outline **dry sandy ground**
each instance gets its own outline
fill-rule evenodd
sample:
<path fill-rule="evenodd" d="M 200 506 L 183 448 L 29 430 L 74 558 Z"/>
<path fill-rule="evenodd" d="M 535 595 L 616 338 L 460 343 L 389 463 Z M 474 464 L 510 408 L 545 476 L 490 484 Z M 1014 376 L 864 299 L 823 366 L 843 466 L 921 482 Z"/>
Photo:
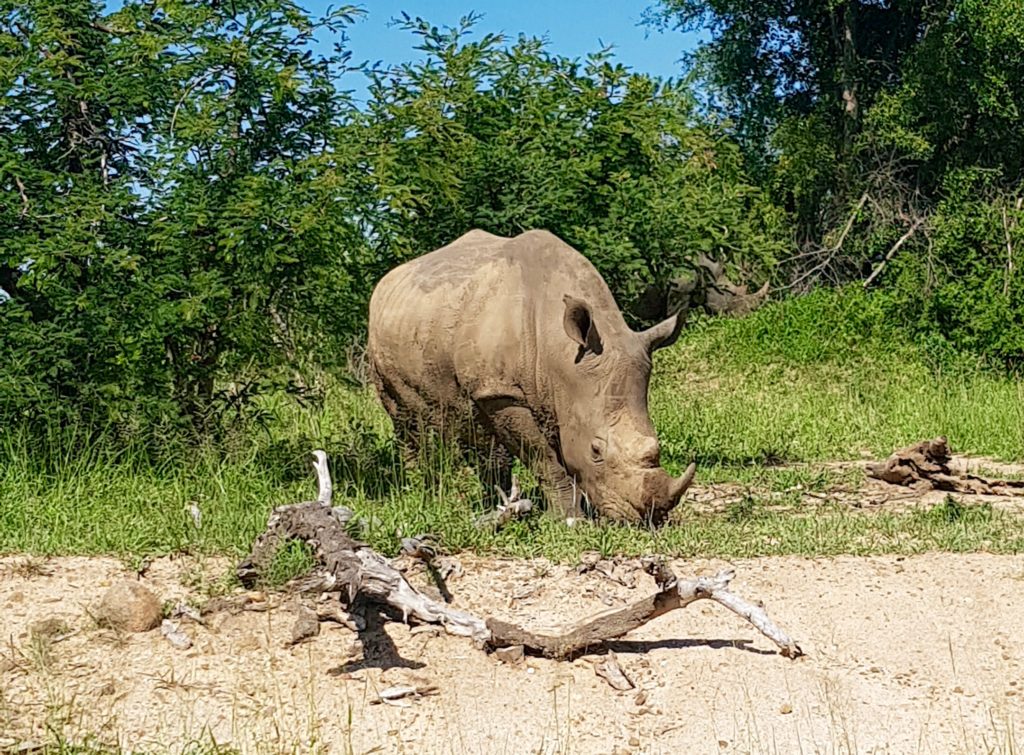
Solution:
<path fill-rule="evenodd" d="M 106 748 L 177 752 L 212 741 L 247 752 L 582 753 L 885 753 L 1021 752 L 1024 732 L 1024 557 L 927 555 L 918 557 L 810 559 L 776 558 L 737 561 L 736 592 L 764 600 L 772 616 L 798 639 L 808 656 L 795 662 L 782 657 L 755 630 L 719 606 L 704 602 L 657 619 L 611 646 L 642 692 L 616 692 L 593 672 L 594 654 L 567 663 L 534 658 L 509 666 L 475 649 L 469 641 L 392 624 L 365 640 L 363 658 L 353 657 L 354 632 L 329 622 L 313 640 L 288 648 L 294 616 L 287 600 L 276 610 L 213 613 L 206 626 L 182 622 L 195 644 L 190 650 L 176 651 L 158 631 L 124 637 L 95 626 L 87 611 L 107 586 L 127 573 L 116 559 L 65 558 L 29 563 L 22 557 L 0 558 L 0 753 L 17 742 L 92 739 Z M 500 561 L 463 557 L 464 575 L 450 584 L 457 606 L 535 624 L 576 618 L 641 596 L 653 587 L 645 576 L 632 591 L 601 576 L 539 561 Z M 194 596 L 197 575 L 222 573 L 228 564 L 179 559 L 156 562 L 143 581 L 165 601 Z M 437 693 L 396 704 L 374 704 L 379 689 L 407 683 L 438 686 Z M 52 616 L 65 620 L 74 633 L 53 643 L 31 639 L 29 624 Z M 723 564 L 704 561 L 674 564 L 679 575 L 707 572 Z"/>

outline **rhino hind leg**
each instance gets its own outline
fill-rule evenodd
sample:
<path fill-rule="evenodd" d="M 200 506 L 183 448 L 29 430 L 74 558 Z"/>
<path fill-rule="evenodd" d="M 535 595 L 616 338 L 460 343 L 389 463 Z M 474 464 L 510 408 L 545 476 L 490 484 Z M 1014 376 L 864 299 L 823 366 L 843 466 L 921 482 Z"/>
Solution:
<path fill-rule="evenodd" d="M 393 425 L 396 443 L 403 462 L 407 467 L 417 466 L 422 454 L 421 443 L 423 425 L 422 418 L 422 408 L 410 404 L 408 397 L 412 392 L 384 378 L 371 360 L 370 375 L 380 400 Z"/>

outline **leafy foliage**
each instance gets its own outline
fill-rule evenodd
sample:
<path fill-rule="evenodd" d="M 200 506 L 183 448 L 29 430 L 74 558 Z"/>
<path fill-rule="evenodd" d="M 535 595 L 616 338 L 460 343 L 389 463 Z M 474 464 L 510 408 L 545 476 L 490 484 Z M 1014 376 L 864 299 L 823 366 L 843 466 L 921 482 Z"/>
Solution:
<path fill-rule="evenodd" d="M 315 20 L 290 0 L 240 0 L 227 4 L 190 0 L 129 0 L 113 11 L 98 0 L 0 2 L 0 338 L 0 418 L 116 425 L 124 432 L 184 425 L 207 433 L 222 427 L 221 416 L 253 406 L 250 399 L 270 385 L 309 386 L 301 370 L 344 362 L 346 342 L 363 329 L 365 302 L 374 281 L 394 264 L 449 242 L 475 226 L 506 235 L 541 226 L 561 235 L 590 255 L 625 304 L 648 283 L 674 275 L 699 251 L 762 269 L 770 267 L 782 249 L 784 218 L 743 175 L 740 151 L 718 126 L 699 123 L 687 87 L 631 73 L 604 51 L 581 63 L 549 54 L 538 40 L 522 38 L 509 45 L 493 34 L 469 43 L 473 17 L 451 30 L 406 17 L 405 27 L 419 38 L 426 60 L 371 72 L 370 103 L 360 112 L 339 87 L 341 74 L 352 70 L 342 44 L 355 11 L 347 6 Z M 333 55 L 313 51 L 318 33 L 339 40 Z"/>
<path fill-rule="evenodd" d="M 624 307 L 649 284 L 679 274 L 701 252 L 755 269 L 769 270 L 784 249 L 785 219 L 745 177 L 739 149 L 718 125 L 700 120 L 689 88 L 681 82 L 663 81 L 632 72 L 603 50 L 580 62 L 548 53 L 539 40 L 522 37 L 510 44 L 494 34 L 468 41 L 474 19 L 466 17 L 458 27 L 443 30 L 407 16 L 402 25 L 417 36 L 426 60 L 373 72 L 369 116 L 378 126 L 372 159 L 379 198 L 393 210 L 384 220 L 390 255 L 400 260 L 443 245 L 475 226 L 505 236 L 533 228 L 547 228 L 578 248 L 595 263 Z"/>
<path fill-rule="evenodd" d="M 185 417 L 201 424 L 210 411 L 237 403 L 295 345 L 291 321 L 331 303 L 352 321 L 365 285 L 358 268 L 364 243 L 348 202 L 360 184 L 346 168 L 358 155 L 336 133 L 349 106 L 335 86 L 335 70 L 346 63 L 344 55 L 316 56 L 309 47 L 316 31 L 340 28 L 353 18 L 348 8 L 316 22 L 291 2 L 233 2 L 230 7 L 193 0 L 130 2 L 110 13 L 96 0 L 5 2 L 0 3 L 0 275 L 0 351 L 10 356 L 0 373 L 0 416 L 46 416 L 132 423 L 143 417 L 170 425 Z"/>
<path fill-rule="evenodd" d="M 861 281 L 878 269 L 903 304 L 893 314 L 921 338 L 946 341 L 951 348 L 975 351 L 1013 368 L 1024 360 L 1024 286 L 1018 261 L 1024 166 L 1024 4 L 1019 0 L 899 0 L 883 3 L 854 0 L 758 2 L 747 0 L 664 0 L 647 12 L 650 23 L 683 28 L 709 28 L 713 35 L 691 61 L 711 91 L 711 104 L 734 119 L 750 166 L 794 219 L 802 249 L 788 264 L 794 285 L 802 288 L 816 280 Z"/>

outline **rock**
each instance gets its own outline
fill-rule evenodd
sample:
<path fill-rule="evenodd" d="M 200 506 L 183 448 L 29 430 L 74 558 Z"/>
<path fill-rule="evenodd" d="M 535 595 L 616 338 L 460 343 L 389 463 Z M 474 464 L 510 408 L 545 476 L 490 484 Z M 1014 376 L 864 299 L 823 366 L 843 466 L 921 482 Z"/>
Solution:
<path fill-rule="evenodd" d="M 95 618 L 102 625 L 129 632 L 146 632 L 160 625 L 162 618 L 162 606 L 157 597 L 147 588 L 138 582 L 126 579 L 114 584 L 105 592 L 95 609 Z"/>
<path fill-rule="evenodd" d="M 189 650 L 192 646 L 192 639 L 184 632 L 179 627 L 177 623 L 170 620 L 164 619 L 161 625 L 161 632 L 171 645 L 179 650 Z"/>
<path fill-rule="evenodd" d="M 626 691 L 634 688 L 635 686 L 631 679 L 627 676 L 618 661 L 616 654 L 612 651 L 608 651 L 604 659 L 594 665 L 594 670 L 597 675 L 603 678 L 615 689 L 619 691 Z"/>
<path fill-rule="evenodd" d="M 494 656 L 501 662 L 509 664 L 513 664 L 521 662 L 524 657 L 524 645 L 512 645 L 514 646 L 499 648 L 494 651 Z"/>
<path fill-rule="evenodd" d="M 32 637 L 53 639 L 61 635 L 67 634 L 70 630 L 66 622 L 62 619 L 55 617 L 48 618 L 34 622 L 29 627 L 29 632 Z"/>
<path fill-rule="evenodd" d="M 791 705 L 785 702 L 780 708 L 780 713 L 784 715 L 792 713 L 793 709 Z"/>
<path fill-rule="evenodd" d="M 296 619 L 292 627 L 291 638 L 291 643 L 293 645 L 318 635 L 320 631 L 319 617 L 316 611 L 304 605 L 299 605 L 295 613 Z"/>

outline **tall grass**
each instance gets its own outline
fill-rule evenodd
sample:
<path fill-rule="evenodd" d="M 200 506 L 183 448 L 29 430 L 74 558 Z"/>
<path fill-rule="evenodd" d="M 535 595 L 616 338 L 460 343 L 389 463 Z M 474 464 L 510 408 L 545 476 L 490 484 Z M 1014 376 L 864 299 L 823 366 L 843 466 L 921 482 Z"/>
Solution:
<path fill-rule="evenodd" d="M 967 359 L 906 342 L 873 315 L 868 296 L 824 292 L 770 306 L 744 320 L 707 320 L 694 323 L 676 346 L 657 355 L 650 407 L 662 441 L 664 464 L 674 471 L 696 457 L 702 479 L 735 480 L 750 488 L 750 502 L 719 515 L 678 514 L 673 524 L 657 531 L 584 523 L 571 528 L 540 515 L 495 534 L 477 532 L 472 519 L 494 501 L 473 473 L 448 453 L 436 452 L 425 466 L 407 471 L 399 461 L 388 421 L 370 390 L 343 380 L 332 383 L 322 406 L 302 406 L 284 396 L 268 396 L 261 407 L 268 418 L 213 448 L 169 444 L 157 449 L 110 434 L 84 443 L 77 429 L 55 429 L 44 439 L 7 427 L 0 438 L 0 552 L 149 554 L 177 551 L 242 552 L 262 529 L 271 507 L 314 497 L 307 451 L 320 446 L 330 453 L 338 500 L 352 507 L 367 521 L 366 537 L 381 550 L 394 551 L 399 536 L 434 531 L 448 548 L 569 558 L 584 550 L 730 556 L 791 553 L 818 554 L 984 549 L 1008 552 L 1024 551 L 1024 519 L 985 508 L 955 517 L 917 513 L 859 515 L 837 506 L 782 512 L 762 506 L 759 496 L 797 484 L 824 489 L 835 480 L 815 470 L 795 470 L 778 464 L 887 455 L 895 447 L 942 433 L 957 451 L 1024 460 L 1024 385 Z M 192 509 L 202 513 L 198 527 Z"/>

